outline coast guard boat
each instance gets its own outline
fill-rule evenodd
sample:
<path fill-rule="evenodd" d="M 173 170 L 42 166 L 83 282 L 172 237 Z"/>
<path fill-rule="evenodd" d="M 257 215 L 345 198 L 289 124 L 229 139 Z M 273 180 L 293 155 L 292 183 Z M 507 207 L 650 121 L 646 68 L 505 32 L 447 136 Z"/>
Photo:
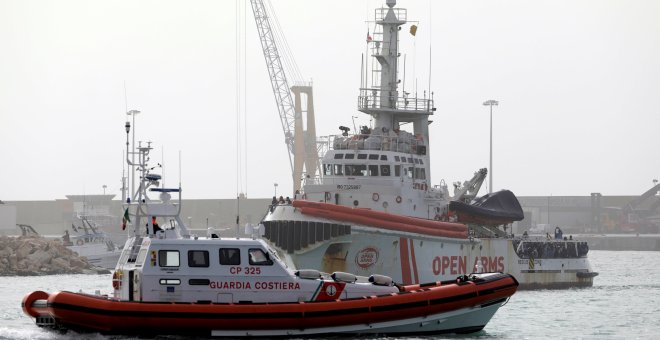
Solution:
<path fill-rule="evenodd" d="M 218 238 L 210 229 L 205 238 L 191 235 L 181 218 L 181 188 L 158 188 L 160 175 L 153 173 L 146 163 L 151 147 L 138 147 L 141 182 L 136 194 L 127 200 L 125 218 L 132 226 L 131 236 L 126 242 L 112 278 L 113 293 L 109 296 L 62 291 L 50 294 L 42 291 L 35 291 L 25 296 L 22 303 L 23 311 L 36 320 L 38 326 L 122 334 L 192 334 L 224 336 L 282 336 L 338 333 L 342 334 L 451 333 L 467 333 L 481 330 L 518 287 L 516 279 L 507 274 L 493 273 L 456 276 L 450 280 L 403 286 L 397 284 L 389 277 L 378 275 L 363 277 L 343 272 L 325 273 L 315 270 L 296 270 L 289 268 L 256 232 L 252 238 Z M 172 200 L 171 194 L 178 194 L 178 200 Z"/>
<path fill-rule="evenodd" d="M 512 222 L 522 220 L 523 212 L 514 194 L 505 190 L 477 198 L 477 194 L 486 175 L 486 169 L 478 170 L 470 181 L 455 185 L 454 197 L 450 195 L 446 184 L 432 185 L 430 167 L 429 118 L 435 110 L 432 97 L 424 93 L 422 98 L 398 89 L 399 34 L 407 19 L 407 10 L 395 7 L 395 1 L 387 0 L 387 8 L 375 9 L 376 31 L 368 43 L 373 60 L 372 85 L 359 89 L 358 110 L 373 117 L 373 127 L 363 126 L 359 134 L 349 135 L 349 128 L 341 126 L 342 135 L 330 136 L 330 147 L 323 157 L 321 177 L 304 177 L 302 189 L 292 204 L 272 204 L 264 218 L 265 237 L 290 266 L 298 268 L 318 268 L 324 271 L 347 271 L 363 275 L 372 272 L 384 273 L 405 284 L 447 280 L 455 276 L 481 271 L 498 271 L 512 274 L 520 281 L 521 289 L 582 287 L 591 286 L 595 275 L 587 258 L 588 248 L 587 243 L 575 240 L 515 237 L 506 229 Z"/>

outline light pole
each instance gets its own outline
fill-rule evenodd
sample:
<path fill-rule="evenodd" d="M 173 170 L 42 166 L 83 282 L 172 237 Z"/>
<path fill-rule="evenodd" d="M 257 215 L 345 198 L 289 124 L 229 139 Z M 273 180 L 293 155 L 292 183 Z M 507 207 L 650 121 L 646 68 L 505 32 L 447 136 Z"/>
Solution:
<path fill-rule="evenodd" d="M 492 154 L 492 138 L 493 134 L 492 123 L 492 112 L 493 106 L 498 106 L 499 102 L 495 100 L 488 100 L 483 103 L 484 106 L 490 106 L 490 155 L 489 176 L 489 193 L 492 193 L 493 189 L 493 175 Z"/>
<path fill-rule="evenodd" d="M 103 195 L 107 194 L 106 193 L 107 184 L 106 186 L 105 184 L 102 186 L 103 190 Z"/>
<path fill-rule="evenodd" d="M 277 191 L 278 183 L 274 183 L 274 196 L 277 197 Z"/>
<path fill-rule="evenodd" d="M 127 112 L 128 113 L 126 114 L 132 116 L 133 124 L 132 144 L 131 161 L 131 175 L 132 179 L 131 190 L 129 193 L 130 196 L 130 192 L 135 192 L 135 174 L 134 170 L 135 158 L 135 116 L 139 114 L 141 112 L 138 110 L 131 110 Z"/>

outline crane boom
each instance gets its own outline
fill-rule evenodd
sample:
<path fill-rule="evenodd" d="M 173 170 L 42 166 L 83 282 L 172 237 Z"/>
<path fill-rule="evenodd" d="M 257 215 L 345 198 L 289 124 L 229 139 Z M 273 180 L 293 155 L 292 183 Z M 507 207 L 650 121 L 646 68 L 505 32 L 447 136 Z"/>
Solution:
<path fill-rule="evenodd" d="M 294 126 L 296 118 L 296 114 L 289 84 L 282 64 L 269 19 L 263 1 L 259 0 L 251 0 L 251 4 L 261 44 L 278 110 L 285 138 L 292 175 L 294 170 L 293 165 L 292 155 L 294 151 Z M 296 182 L 294 177 L 294 183 Z"/>

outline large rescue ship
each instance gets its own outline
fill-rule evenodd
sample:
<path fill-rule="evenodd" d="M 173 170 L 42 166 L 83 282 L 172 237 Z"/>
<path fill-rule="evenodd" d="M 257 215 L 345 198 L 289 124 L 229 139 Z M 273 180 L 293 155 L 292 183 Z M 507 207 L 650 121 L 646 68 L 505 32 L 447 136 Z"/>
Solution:
<path fill-rule="evenodd" d="M 222 336 L 277 336 L 341 334 L 468 333 L 481 330 L 518 287 L 516 279 L 509 274 L 491 273 L 456 276 L 451 280 L 404 286 L 383 275 L 359 276 L 346 272 L 323 273 L 315 269 L 297 270 L 288 267 L 255 231 L 252 238 L 219 238 L 210 229 L 205 238 L 191 234 L 181 219 L 181 188 L 159 188 L 161 176 L 152 172 L 147 163 L 151 146 L 139 147 L 138 169 L 141 173 L 141 182 L 136 194 L 126 200 L 124 220 L 131 223 L 131 234 L 124 247 L 112 278 L 113 294 L 105 295 L 64 291 L 52 293 L 37 291 L 27 294 L 22 301 L 23 311 L 43 327 L 121 334 L 154 335 L 187 334 Z M 178 194 L 178 200 L 173 200 L 171 194 Z"/>
<path fill-rule="evenodd" d="M 372 117 L 373 127 L 364 126 L 359 133 L 350 134 L 348 128 L 341 125 L 342 135 L 331 136 L 331 146 L 322 158 L 322 176 L 305 178 L 301 192 L 297 193 L 292 204 L 273 203 L 263 220 L 265 237 L 289 264 L 298 268 L 319 268 L 324 271 L 347 271 L 363 274 L 370 272 L 386 273 L 396 281 L 407 284 L 448 279 L 454 276 L 483 271 L 496 271 L 513 274 L 524 288 L 562 288 L 591 286 L 595 275 L 587 258 L 588 248 L 586 242 L 557 238 L 514 236 L 508 226 L 524 217 L 520 205 L 514 194 L 505 190 L 477 198 L 477 194 L 486 174 L 486 169 L 478 170 L 471 180 L 456 186 L 452 197 L 445 183 L 432 185 L 430 167 L 429 118 L 435 110 L 432 96 L 425 93 L 421 98 L 398 89 L 399 39 L 400 29 L 408 23 L 406 9 L 395 8 L 395 1 L 387 0 L 387 8 L 375 9 L 377 29 L 368 41 L 374 68 L 370 86 L 364 85 L 358 97 L 358 110 Z"/>

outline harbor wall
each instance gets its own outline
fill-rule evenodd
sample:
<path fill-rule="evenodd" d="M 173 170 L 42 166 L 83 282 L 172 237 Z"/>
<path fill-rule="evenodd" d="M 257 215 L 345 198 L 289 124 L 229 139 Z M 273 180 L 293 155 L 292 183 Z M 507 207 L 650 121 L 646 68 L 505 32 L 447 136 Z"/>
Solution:
<path fill-rule="evenodd" d="M 513 224 L 513 233 L 519 234 L 529 230 L 534 226 L 543 225 L 552 230 L 557 226 L 561 227 L 565 235 L 579 235 L 589 241 L 591 249 L 616 250 L 660 250 L 657 236 L 642 234 L 638 237 L 634 234 L 616 233 L 596 223 L 590 196 L 523 196 L 518 198 L 525 213 L 525 220 Z M 52 237 L 59 237 L 67 230 L 71 230 L 77 215 L 93 212 L 106 215 L 102 228 L 117 244 L 122 244 L 128 232 L 121 230 L 121 217 L 123 213 L 121 201 L 114 199 L 114 195 L 70 195 L 66 198 L 49 201 L 4 201 L 4 210 L 13 214 L 15 209 L 15 221 L 11 218 L 11 223 L 26 224 L 32 226 L 39 234 Z M 237 236 L 243 236 L 244 223 L 258 223 L 264 216 L 271 200 L 267 198 L 243 198 L 237 199 L 191 199 L 183 200 L 182 216 L 184 220 L 197 235 L 205 235 L 208 227 L 214 228 L 220 236 Z M 635 196 L 603 196 L 600 204 L 604 207 L 611 206 L 621 206 L 637 197 Z M 6 226 L 0 229 L 0 235 L 20 235 L 20 229 Z M 239 227 L 236 226 L 236 210 L 240 206 Z"/>

